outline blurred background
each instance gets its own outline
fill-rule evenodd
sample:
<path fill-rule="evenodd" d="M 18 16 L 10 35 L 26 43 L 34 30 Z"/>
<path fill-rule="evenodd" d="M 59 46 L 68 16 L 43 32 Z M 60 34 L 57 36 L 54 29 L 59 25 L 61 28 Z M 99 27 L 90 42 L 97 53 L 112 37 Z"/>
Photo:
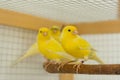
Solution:
<path fill-rule="evenodd" d="M 10 67 L 10 64 L 14 61 L 19 57 L 24 54 L 25 51 L 34 43 L 36 39 L 37 31 L 40 27 L 50 27 L 54 25 L 59 26 L 70 24 L 76 25 L 78 27 L 80 35 L 81 36 L 91 43 L 91 44 L 98 52 L 99 57 L 107 64 L 119 64 L 120 62 L 120 19 L 120 0 L 0 0 L 0 80 L 59 80 L 59 74 L 52 74 L 48 73 L 42 68 L 42 64 L 44 61 L 43 57 L 39 55 L 36 55 L 26 59 L 18 64 L 13 68 Z M 74 80 L 114 80 L 119 80 L 120 76 L 116 75 L 87 75 L 75 74 L 74 76 Z M 96 62 L 94 61 L 88 61 L 87 64 L 96 64 Z"/>

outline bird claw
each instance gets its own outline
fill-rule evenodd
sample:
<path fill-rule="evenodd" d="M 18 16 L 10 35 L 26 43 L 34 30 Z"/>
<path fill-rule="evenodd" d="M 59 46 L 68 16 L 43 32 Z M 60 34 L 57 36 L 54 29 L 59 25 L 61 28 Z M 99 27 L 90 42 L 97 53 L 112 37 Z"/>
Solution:
<path fill-rule="evenodd" d="M 60 63 L 57 69 L 59 72 L 61 67 L 62 69 L 64 65 L 68 63 L 68 62 L 64 63 Z"/>
<path fill-rule="evenodd" d="M 60 71 L 61 66 L 58 66 L 57 70 Z"/>
<path fill-rule="evenodd" d="M 45 65 L 44 69 L 45 67 L 45 70 L 47 70 L 48 66 L 51 64 L 58 64 L 58 62 L 54 61 L 49 61 L 49 63 Z"/>
<path fill-rule="evenodd" d="M 80 68 L 81 68 L 81 66 L 84 62 L 85 61 L 81 61 L 79 64 L 75 64 L 73 67 L 75 70 L 76 68 L 76 73 L 78 73 Z"/>
<path fill-rule="evenodd" d="M 51 62 L 54 64 L 58 64 L 60 63 L 53 61 L 55 62 Z"/>
<path fill-rule="evenodd" d="M 50 62 L 47 64 L 46 64 L 44 68 L 45 68 L 46 71 L 48 67 L 51 63 L 52 62 Z"/>
<path fill-rule="evenodd" d="M 72 67 L 75 69 L 76 68 L 78 64 L 76 64 Z"/>
<path fill-rule="evenodd" d="M 76 73 L 80 72 L 79 71 L 79 69 L 80 69 L 82 64 L 78 64 L 76 68 Z"/>

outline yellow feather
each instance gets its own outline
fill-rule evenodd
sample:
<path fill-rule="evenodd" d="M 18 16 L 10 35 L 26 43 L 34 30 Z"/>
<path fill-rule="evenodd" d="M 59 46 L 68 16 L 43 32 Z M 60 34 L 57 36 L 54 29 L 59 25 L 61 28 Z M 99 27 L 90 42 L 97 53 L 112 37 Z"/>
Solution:
<path fill-rule="evenodd" d="M 12 65 L 13 66 L 25 59 L 31 56 L 38 54 L 39 52 L 37 43 L 34 43 L 26 52 L 26 53 L 15 61 Z"/>

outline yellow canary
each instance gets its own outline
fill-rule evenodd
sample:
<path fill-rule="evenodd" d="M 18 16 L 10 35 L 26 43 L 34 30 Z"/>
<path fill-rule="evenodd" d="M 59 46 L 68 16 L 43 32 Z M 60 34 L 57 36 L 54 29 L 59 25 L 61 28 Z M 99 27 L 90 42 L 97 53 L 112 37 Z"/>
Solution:
<path fill-rule="evenodd" d="M 95 49 L 93 49 L 93 47 L 84 39 L 78 35 L 78 31 L 76 27 L 74 26 L 66 26 L 63 30 L 61 36 L 61 43 L 63 47 L 66 51 L 68 53 L 78 59 L 83 59 L 83 62 L 88 60 L 89 59 L 94 60 L 102 64 L 103 64 L 103 62 L 96 54 Z"/>
<path fill-rule="evenodd" d="M 61 34 L 60 27 L 58 26 L 52 26 L 50 29 L 50 33 L 52 37 L 56 40 L 60 42 L 60 32 Z"/>
<path fill-rule="evenodd" d="M 76 59 L 72 56 L 66 53 L 59 42 L 57 41 L 52 37 L 51 38 L 50 30 L 47 28 L 40 28 L 38 34 L 37 38 L 38 48 L 40 50 L 41 54 L 43 54 L 45 58 L 49 59 L 49 60 L 57 62 L 66 61 L 66 60 L 69 61 L 74 60 Z"/>
<path fill-rule="evenodd" d="M 25 54 L 16 60 L 12 65 L 12 66 L 15 65 L 25 59 L 31 56 L 33 56 L 41 52 L 39 52 L 37 41 L 36 43 L 35 41 L 35 43 L 31 45 L 31 47 L 27 50 Z M 58 41 L 60 41 L 60 28 L 57 26 L 52 26 L 50 30 L 50 32 L 53 38 L 54 38 Z"/>

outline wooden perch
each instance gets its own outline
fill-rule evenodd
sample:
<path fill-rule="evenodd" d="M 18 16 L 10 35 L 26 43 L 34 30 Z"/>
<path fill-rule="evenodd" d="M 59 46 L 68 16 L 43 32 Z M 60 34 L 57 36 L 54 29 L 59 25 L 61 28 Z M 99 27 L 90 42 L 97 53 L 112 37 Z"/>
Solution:
<path fill-rule="evenodd" d="M 80 70 L 79 68 L 78 74 L 120 74 L 120 64 L 111 64 L 97 65 L 93 65 L 83 64 L 85 65 L 81 65 Z M 76 74 L 76 70 L 77 69 L 73 68 L 74 64 L 67 64 L 62 67 L 64 68 L 61 68 L 59 72 L 57 69 L 59 65 L 60 64 L 51 64 L 47 67 L 46 71 L 50 73 L 67 73 Z M 44 66 L 45 69 L 45 65 L 49 64 L 47 63 L 49 62 L 45 63 L 44 63 L 43 67 Z"/>

